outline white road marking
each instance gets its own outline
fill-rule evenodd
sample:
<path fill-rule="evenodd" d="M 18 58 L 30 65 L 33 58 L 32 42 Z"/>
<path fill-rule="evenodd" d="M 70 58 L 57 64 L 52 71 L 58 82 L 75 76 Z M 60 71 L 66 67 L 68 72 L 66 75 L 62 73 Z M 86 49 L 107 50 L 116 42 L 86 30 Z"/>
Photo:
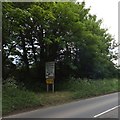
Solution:
<path fill-rule="evenodd" d="M 96 115 L 93 117 L 95 118 L 100 116 L 113 110 L 119 107 L 120 107 L 120 105 L 119 105 L 117 106 L 116 106 L 103 112 Z"/>

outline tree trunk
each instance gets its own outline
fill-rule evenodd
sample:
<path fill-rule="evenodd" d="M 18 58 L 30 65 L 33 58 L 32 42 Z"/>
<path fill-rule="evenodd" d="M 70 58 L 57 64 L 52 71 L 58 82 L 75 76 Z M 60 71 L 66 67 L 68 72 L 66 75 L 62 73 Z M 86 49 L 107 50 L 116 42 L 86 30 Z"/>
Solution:
<path fill-rule="evenodd" d="M 25 45 L 26 47 L 24 36 L 21 32 L 21 38 L 23 51 L 23 60 L 25 64 L 26 70 L 29 71 L 29 64 L 27 56 L 27 51 Z"/>

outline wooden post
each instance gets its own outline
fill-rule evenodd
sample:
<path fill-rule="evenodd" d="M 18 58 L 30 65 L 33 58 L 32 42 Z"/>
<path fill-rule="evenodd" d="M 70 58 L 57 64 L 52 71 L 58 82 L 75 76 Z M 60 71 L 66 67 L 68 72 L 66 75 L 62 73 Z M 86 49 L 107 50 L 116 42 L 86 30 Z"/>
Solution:
<path fill-rule="evenodd" d="M 49 85 L 47 83 L 47 93 L 49 90 Z"/>
<path fill-rule="evenodd" d="M 52 85 L 52 90 L 54 94 L 54 82 Z"/>

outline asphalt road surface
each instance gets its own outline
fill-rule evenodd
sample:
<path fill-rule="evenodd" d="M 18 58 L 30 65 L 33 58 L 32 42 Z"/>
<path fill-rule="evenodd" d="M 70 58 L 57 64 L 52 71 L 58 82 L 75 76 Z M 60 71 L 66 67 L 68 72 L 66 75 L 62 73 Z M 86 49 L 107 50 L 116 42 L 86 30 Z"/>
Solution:
<path fill-rule="evenodd" d="M 103 114 L 97 117 L 100 118 L 116 118 L 117 117 L 118 119 L 118 108 L 115 109 L 110 111 L 105 113 L 106 114 Z"/>
<path fill-rule="evenodd" d="M 78 101 L 65 104 L 52 107 L 44 108 L 28 112 L 26 112 L 10 116 L 5 117 L 8 118 L 118 118 L 118 111 L 119 107 L 118 102 L 118 93 L 112 93 L 114 94 L 110 94 L 102 96 L 92 98 Z"/>

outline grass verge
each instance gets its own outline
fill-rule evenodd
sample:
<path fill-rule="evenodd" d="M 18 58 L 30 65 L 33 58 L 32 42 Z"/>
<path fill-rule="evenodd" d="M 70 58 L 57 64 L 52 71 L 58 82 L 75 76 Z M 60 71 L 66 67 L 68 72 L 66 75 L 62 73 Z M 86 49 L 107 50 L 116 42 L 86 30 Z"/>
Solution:
<path fill-rule="evenodd" d="M 118 86 L 118 80 L 116 79 L 111 79 L 95 80 L 83 80 L 77 79 L 77 80 L 73 78 L 74 79 L 69 80 L 68 82 L 64 83 L 59 86 L 58 87 L 59 91 L 60 90 L 60 86 L 63 90 L 68 91 L 69 91 L 73 92 L 73 97 L 74 99 L 85 98 L 94 96 L 103 95 L 109 93 L 120 91 L 119 87 Z"/>
<path fill-rule="evenodd" d="M 116 92 L 118 91 L 118 81 L 117 79 L 105 80 L 87 80 L 71 79 L 69 81 L 59 85 L 56 85 L 56 88 L 58 92 L 52 93 L 48 93 L 44 92 L 40 93 L 31 92 L 24 89 L 20 89 L 16 87 L 3 87 L 3 91 L 2 106 L 2 111 L 3 115 L 7 115 L 13 113 L 24 111 L 47 106 L 51 106 L 60 104 L 72 101 L 77 99 L 81 99 L 95 96 L 102 95 L 109 93 Z"/>
<path fill-rule="evenodd" d="M 40 97 L 37 97 L 37 95 L 35 93 L 24 90 L 21 90 L 17 88 L 5 88 L 3 89 L 2 104 L 2 111 L 3 115 L 6 114 L 10 113 L 17 110 L 21 110 L 25 109 L 29 107 L 33 107 L 33 106 L 35 107 L 39 105 L 40 107 L 41 105 L 41 101 Z"/>

